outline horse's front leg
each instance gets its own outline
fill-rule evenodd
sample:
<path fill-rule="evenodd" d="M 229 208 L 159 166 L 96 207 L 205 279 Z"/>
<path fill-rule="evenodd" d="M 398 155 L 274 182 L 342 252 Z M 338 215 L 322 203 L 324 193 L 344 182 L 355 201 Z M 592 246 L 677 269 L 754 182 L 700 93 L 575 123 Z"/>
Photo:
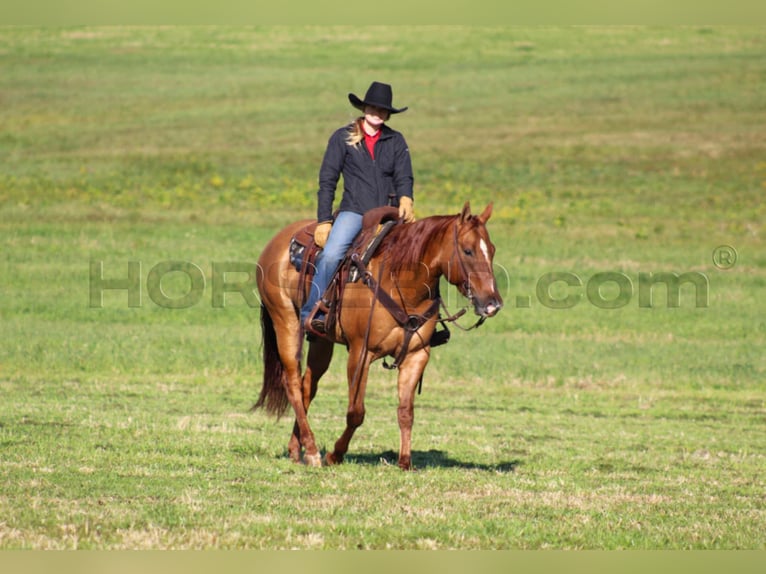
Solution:
<path fill-rule="evenodd" d="M 430 356 L 430 349 L 420 349 L 407 355 L 399 368 L 398 383 L 398 396 L 399 400 L 398 413 L 398 422 L 400 430 L 400 444 L 398 466 L 403 470 L 412 470 L 411 455 L 411 444 L 412 428 L 414 420 L 414 403 L 416 390 Z"/>
<path fill-rule="evenodd" d="M 349 352 L 349 358 L 347 370 L 349 389 L 349 401 L 346 419 L 346 427 L 341 436 L 335 444 L 333 452 L 326 454 L 325 460 L 328 465 L 341 463 L 356 429 L 363 423 L 365 415 L 364 400 L 369 369 L 373 355 L 365 349 L 352 346 Z"/>

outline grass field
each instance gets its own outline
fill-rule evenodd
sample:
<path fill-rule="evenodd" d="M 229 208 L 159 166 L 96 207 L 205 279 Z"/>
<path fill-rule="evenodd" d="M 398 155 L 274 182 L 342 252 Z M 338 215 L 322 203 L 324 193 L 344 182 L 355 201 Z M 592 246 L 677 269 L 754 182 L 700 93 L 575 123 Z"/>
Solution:
<path fill-rule="evenodd" d="M 0 28 L 0 397 L 0 548 L 622 549 L 766 549 L 766 328 L 764 223 L 766 186 L 766 30 L 759 28 L 401 28 L 232 28 L 214 27 Z M 222 307 L 213 305 L 212 264 L 254 261 L 274 231 L 291 220 L 313 216 L 318 166 L 329 134 L 353 115 L 345 94 L 364 92 L 373 78 L 394 84 L 394 104 L 411 108 L 390 122 L 408 137 L 416 175 L 416 213 L 421 217 L 496 203 L 489 228 L 497 248 L 496 269 L 507 307 L 476 332 L 453 332 L 452 342 L 434 352 L 415 411 L 413 474 L 398 471 L 395 374 L 373 366 L 365 419 L 343 466 L 317 469 L 291 464 L 284 455 L 292 422 L 248 413 L 261 387 L 259 311 L 231 292 Z M 147 276 L 162 261 L 194 262 L 207 278 L 203 296 L 187 309 L 164 309 L 149 298 Z M 344 352 L 340 349 L 312 407 L 311 420 L 322 449 L 330 448 L 345 424 Z M 101 305 L 90 305 L 90 262 L 102 262 L 104 278 L 126 278 L 130 261 L 140 262 L 141 302 L 130 308 L 126 291 L 104 291 Z M 677 308 L 659 284 L 649 307 L 640 300 L 641 273 L 693 274 L 707 290 L 683 283 Z M 186 294 L 189 280 L 175 272 L 161 284 L 171 299 Z M 536 289 L 551 276 L 580 282 L 552 284 L 548 296 L 569 308 L 555 309 Z M 465 303 L 449 291 L 452 310 Z"/>

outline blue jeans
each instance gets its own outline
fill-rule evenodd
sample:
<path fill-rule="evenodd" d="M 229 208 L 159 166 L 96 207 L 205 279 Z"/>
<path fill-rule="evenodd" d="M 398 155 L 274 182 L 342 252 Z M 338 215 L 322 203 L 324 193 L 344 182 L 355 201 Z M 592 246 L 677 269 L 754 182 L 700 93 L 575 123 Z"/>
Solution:
<path fill-rule="evenodd" d="M 316 268 L 308 298 L 301 310 L 301 322 L 305 321 L 315 305 L 329 285 L 340 263 L 357 234 L 361 231 L 363 216 L 349 211 L 340 211 L 335 219 L 326 244 L 322 251 L 317 258 Z M 317 317 L 322 318 L 318 313 Z"/>

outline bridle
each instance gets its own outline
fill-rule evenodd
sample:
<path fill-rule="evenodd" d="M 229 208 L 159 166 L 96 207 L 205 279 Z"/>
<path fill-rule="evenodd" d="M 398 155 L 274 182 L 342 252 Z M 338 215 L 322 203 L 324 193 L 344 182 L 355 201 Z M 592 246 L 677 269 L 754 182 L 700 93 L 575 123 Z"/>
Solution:
<path fill-rule="evenodd" d="M 451 266 L 453 256 L 457 261 L 459 270 L 462 277 L 462 281 L 456 284 L 466 298 L 475 306 L 475 297 L 471 288 L 470 277 L 466 264 L 462 256 L 458 240 L 458 220 L 456 220 L 453 230 L 453 253 L 450 257 L 449 265 Z M 482 325 L 486 320 L 488 316 L 480 316 L 476 323 L 470 327 L 465 328 L 457 323 L 457 319 L 462 316 L 466 311 L 465 307 L 457 313 L 442 320 L 454 323 L 459 328 L 464 331 L 469 331 Z M 443 309 L 448 312 L 442 300 Z"/>

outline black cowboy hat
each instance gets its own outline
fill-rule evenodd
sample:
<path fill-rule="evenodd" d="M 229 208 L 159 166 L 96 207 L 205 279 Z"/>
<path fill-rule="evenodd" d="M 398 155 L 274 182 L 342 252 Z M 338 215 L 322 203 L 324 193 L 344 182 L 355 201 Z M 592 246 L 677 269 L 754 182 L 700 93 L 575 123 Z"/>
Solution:
<path fill-rule="evenodd" d="M 362 111 L 368 105 L 387 110 L 392 114 L 394 114 L 406 111 L 409 108 L 406 106 L 400 109 L 392 107 L 392 89 L 390 85 L 378 82 L 372 82 L 365 95 L 364 101 L 351 92 L 348 97 L 352 105 Z"/>

